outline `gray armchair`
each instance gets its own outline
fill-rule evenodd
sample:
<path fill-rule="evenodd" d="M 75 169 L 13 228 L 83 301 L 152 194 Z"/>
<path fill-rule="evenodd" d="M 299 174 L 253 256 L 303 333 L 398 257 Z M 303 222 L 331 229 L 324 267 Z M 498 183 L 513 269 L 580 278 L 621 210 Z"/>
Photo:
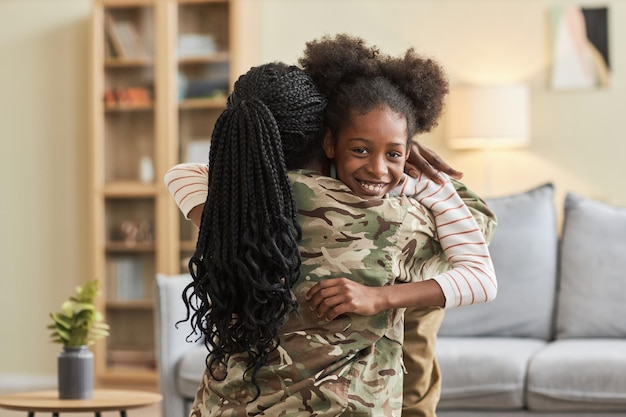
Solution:
<path fill-rule="evenodd" d="M 160 391 L 163 397 L 162 406 L 162 417 L 186 417 L 201 380 L 204 370 L 203 366 L 207 351 L 202 341 L 188 342 L 187 337 L 191 331 L 191 327 L 188 321 L 182 322 L 176 327 L 178 321 L 185 318 L 186 311 L 182 296 L 185 286 L 191 282 L 191 276 L 187 274 L 170 276 L 157 273 L 156 280 L 155 332 L 156 342 L 156 349 Z"/>

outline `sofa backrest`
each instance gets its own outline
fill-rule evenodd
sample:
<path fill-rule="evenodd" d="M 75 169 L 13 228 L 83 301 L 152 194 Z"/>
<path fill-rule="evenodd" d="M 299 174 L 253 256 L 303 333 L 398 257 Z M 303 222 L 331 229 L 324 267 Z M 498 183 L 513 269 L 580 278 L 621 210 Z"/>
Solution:
<path fill-rule="evenodd" d="M 566 195 L 560 261 L 560 287 L 557 306 L 556 338 L 626 338 L 626 207 L 619 207 L 570 193 Z"/>
<path fill-rule="evenodd" d="M 498 225 L 489 246 L 498 282 L 498 294 L 495 300 L 489 303 L 451 309 L 447 310 L 439 335 L 444 336 L 480 336 L 525 337 L 549 340 L 552 336 L 557 270 L 558 241 L 554 200 L 554 188 L 552 184 L 546 184 L 523 193 L 486 200 L 498 219 Z"/>
<path fill-rule="evenodd" d="M 192 329 L 189 321 L 178 322 L 186 318 L 186 309 L 183 300 L 183 292 L 187 285 L 192 282 L 191 274 L 183 274 L 170 276 L 163 274 L 156 274 L 155 314 L 155 329 L 157 364 L 159 375 L 159 385 L 163 400 L 161 404 L 163 417 L 174 417 L 188 415 L 185 401 L 180 394 L 177 384 L 178 380 L 177 370 L 182 357 L 188 352 L 194 349 L 197 343 L 188 343 L 188 337 Z"/>

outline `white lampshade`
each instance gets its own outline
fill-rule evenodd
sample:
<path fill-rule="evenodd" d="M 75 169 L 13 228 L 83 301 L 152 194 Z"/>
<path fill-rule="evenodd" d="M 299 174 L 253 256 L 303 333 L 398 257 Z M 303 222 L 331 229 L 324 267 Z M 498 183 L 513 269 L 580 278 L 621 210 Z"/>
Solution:
<path fill-rule="evenodd" d="M 528 88 L 523 85 L 499 85 L 495 86 L 459 86 L 451 88 L 447 106 L 447 143 L 451 149 L 518 147 L 526 146 L 529 142 L 529 99 Z"/>

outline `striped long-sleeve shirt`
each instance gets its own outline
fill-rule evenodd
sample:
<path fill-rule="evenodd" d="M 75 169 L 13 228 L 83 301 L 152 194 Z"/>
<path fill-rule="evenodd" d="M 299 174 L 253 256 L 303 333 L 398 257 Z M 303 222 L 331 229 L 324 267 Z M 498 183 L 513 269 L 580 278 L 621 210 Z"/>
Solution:
<path fill-rule="evenodd" d="M 484 233 L 486 228 L 480 228 L 472 213 L 447 177 L 444 185 L 439 185 L 422 175 L 416 179 L 406 176 L 404 182 L 390 193 L 390 196 L 403 194 L 414 198 L 429 209 L 434 216 L 437 234 L 448 265 L 443 272 L 439 272 L 442 268 L 436 265 L 432 267 L 433 273 L 424 279 L 433 279 L 440 285 L 446 300 L 446 308 L 482 303 L 493 300 L 497 293 L 497 281 Z M 208 190 L 208 166 L 204 164 L 187 163 L 174 166 L 166 174 L 164 180 L 167 187 L 180 209 L 187 218 L 191 209 L 206 202 Z M 428 269 L 428 262 L 424 267 Z"/>
<path fill-rule="evenodd" d="M 187 219 L 190 211 L 195 207 L 206 202 L 208 191 L 208 165 L 196 163 L 183 163 L 170 168 L 165 175 L 164 180 L 167 187 L 174 199 L 178 207 Z"/>
<path fill-rule="evenodd" d="M 497 282 L 486 240 L 474 217 L 445 174 L 439 174 L 446 179 L 443 185 L 438 184 L 426 177 L 421 172 L 417 179 L 405 175 L 404 182 L 389 194 L 393 196 L 402 194 L 412 196 L 429 209 L 434 216 L 439 242 L 444 252 L 445 257 L 451 268 L 432 277 L 441 287 L 446 299 L 446 308 L 487 302 L 493 300 L 497 293 Z"/>

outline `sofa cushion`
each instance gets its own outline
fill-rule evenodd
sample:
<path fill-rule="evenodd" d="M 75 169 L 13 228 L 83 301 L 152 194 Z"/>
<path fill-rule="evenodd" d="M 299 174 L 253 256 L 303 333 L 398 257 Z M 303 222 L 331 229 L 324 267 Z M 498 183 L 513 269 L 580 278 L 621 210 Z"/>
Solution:
<path fill-rule="evenodd" d="M 184 398 L 192 399 L 195 397 L 205 369 L 205 361 L 207 354 L 207 348 L 202 344 L 201 344 L 186 352 L 177 365 L 176 380 L 176 385 L 179 392 Z"/>
<path fill-rule="evenodd" d="M 624 289 L 626 285 L 626 207 L 617 207 L 570 193 L 566 196 L 564 220 L 561 248 L 560 279 L 556 328 L 558 338 L 596 337 L 626 337 L 626 304 L 624 300 Z"/>
<path fill-rule="evenodd" d="M 508 196 L 486 200 L 498 218 L 498 223 L 492 240 L 489 246 L 498 282 L 498 294 L 495 300 L 488 303 L 447 310 L 439 335 L 444 336 L 485 336 L 528 337 L 548 340 L 552 333 L 557 261 L 557 233 L 554 200 L 554 190 L 552 184 L 546 184 L 526 192 Z"/>
<path fill-rule="evenodd" d="M 580 410 L 605 411 L 616 410 L 626 411 L 626 340 L 610 339 L 569 339 L 554 341 L 538 352 L 530 361 L 528 375 L 527 403 L 530 409 L 536 411 L 569 411 Z"/>
<path fill-rule="evenodd" d="M 518 409 L 524 406 L 524 393 L 527 365 L 531 356 L 545 345 L 546 341 L 534 339 L 453 337 L 440 337 L 437 343 L 436 354 L 441 369 L 442 381 L 442 391 L 438 409 Z"/>

